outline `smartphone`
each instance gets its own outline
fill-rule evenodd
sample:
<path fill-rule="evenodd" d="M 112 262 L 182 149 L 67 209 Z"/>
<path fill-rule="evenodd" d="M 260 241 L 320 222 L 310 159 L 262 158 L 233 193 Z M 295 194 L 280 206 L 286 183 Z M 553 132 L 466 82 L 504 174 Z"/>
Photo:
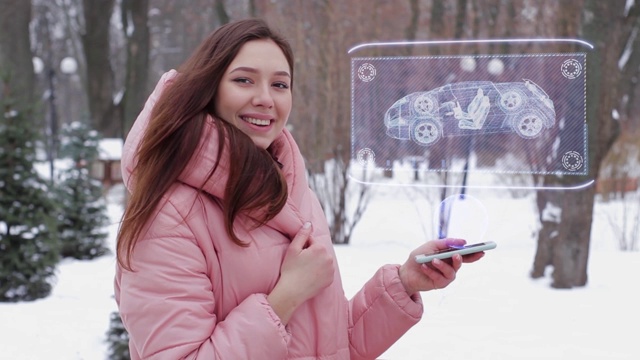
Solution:
<path fill-rule="evenodd" d="M 461 246 L 452 246 L 446 249 L 440 250 L 434 253 L 430 254 L 417 255 L 415 258 L 417 263 L 425 263 L 430 262 L 435 259 L 444 259 L 451 258 L 454 254 L 466 255 L 478 252 L 489 250 L 496 248 L 497 244 L 492 241 L 488 241 L 490 242 L 485 242 L 472 244 Z"/>

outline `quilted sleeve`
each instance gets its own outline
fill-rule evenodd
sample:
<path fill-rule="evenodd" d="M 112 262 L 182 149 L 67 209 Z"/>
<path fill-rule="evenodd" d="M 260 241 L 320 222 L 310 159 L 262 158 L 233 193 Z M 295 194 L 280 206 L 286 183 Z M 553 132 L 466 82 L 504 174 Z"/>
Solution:
<path fill-rule="evenodd" d="M 413 298 L 407 294 L 400 280 L 398 272 L 399 265 L 386 265 L 378 270 L 375 274 L 349 302 L 349 332 L 351 359 L 374 359 L 383 353 L 407 331 L 421 319 L 423 311 L 422 301 L 418 293 Z"/>

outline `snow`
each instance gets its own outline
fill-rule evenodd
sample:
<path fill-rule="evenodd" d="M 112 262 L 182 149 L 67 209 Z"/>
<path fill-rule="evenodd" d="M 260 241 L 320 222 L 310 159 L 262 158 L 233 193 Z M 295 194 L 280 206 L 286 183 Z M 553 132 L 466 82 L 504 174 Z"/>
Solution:
<path fill-rule="evenodd" d="M 124 96 L 124 89 L 121 89 L 114 94 L 113 99 L 113 104 L 117 104 L 116 105 L 120 104 Z"/>
<path fill-rule="evenodd" d="M 551 202 L 547 202 L 545 207 L 542 212 L 542 217 L 541 215 L 542 220 L 546 221 L 559 223 L 561 218 L 562 208 L 558 207 L 560 206 L 555 205 Z"/>
<path fill-rule="evenodd" d="M 48 162 L 41 161 L 33 163 L 34 169 L 43 180 L 50 181 L 51 177 L 51 164 Z M 53 167 L 57 175 L 64 170 L 74 167 L 74 163 L 72 159 L 54 159 Z"/>
<path fill-rule="evenodd" d="M 628 16 L 630 10 L 635 4 L 635 0 L 626 0 L 624 12 L 624 15 L 625 17 Z"/>
<path fill-rule="evenodd" d="M 620 120 L 620 115 L 617 109 L 614 108 L 612 111 L 612 118 L 615 120 Z"/>
<path fill-rule="evenodd" d="M 476 60 L 472 57 L 463 57 L 460 61 L 460 66 L 463 71 L 468 72 L 473 72 L 476 68 Z"/>
<path fill-rule="evenodd" d="M 68 74 L 73 74 L 77 72 L 78 66 L 77 61 L 72 57 L 66 57 L 61 60 L 60 67 L 60 69 L 63 73 Z"/>
<path fill-rule="evenodd" d="M 99 155 L 100 160 L 120 160 L 122 155 L 123 140 L 119 138 L 104 138 L 106 139 L 101 139 L 98 147 Z"/>
<path fill-rule="evenodd" d="M 640 272 L 640 252 L 621 252 L 612 231 L 608 213 L 614 204 L 598 204 L 596 208 L 589 266 L 589 281 L 586 287 L 569 290 L 550 289 L 548 277 L 532 281 L 529 275 L 536 247 L 535 232 L 538 227 L 533 196 L 511 199 L 506 192 L 470 192 L 469 195 L 481 203 L 488 217 L 486 235 L 473 241 L 491 240 L 499 243 L 479 263 L 463 265 L 455 282 L 445 289 L 424 293 L 424 318 L 380 358 L 385 359 L 561 359 L 565 360 L 640 359 L 639 334 L 636 327 L 640 322 L 640 287 L 636 277 Z M 37 301 L 0 305 L 0 359 L 104 360 L 107 347 L 105 341 L 110 315 L 117 308 L 112 296 L 115 257 L 111 254 L 91 261 L 64 260 L 58 267 L 56 282 L 51 296 Z M 413 188 L 375 186 L 372 199 L 348 246 L 335 246 L 346 294 L 350 297 L 384 263 L 402 263 L 413 248 L 434 236 L 432 213 L 439 206 Z M 108 210 L 111 219 L 109 245 L 114 249 L 117 224 L 122 213 L 123 187 L 115 187 L 108 195 Z"/>
<path fill-rule="evenodd" d="M 633 49 L 633 45 L 635 41 L 635 39 L 638 34 L 638 28 L 634 28 L 628 39 L 624 50 L 618 61 L 618 67 L 620 71 L 622 71 L 631 56 Z"/>

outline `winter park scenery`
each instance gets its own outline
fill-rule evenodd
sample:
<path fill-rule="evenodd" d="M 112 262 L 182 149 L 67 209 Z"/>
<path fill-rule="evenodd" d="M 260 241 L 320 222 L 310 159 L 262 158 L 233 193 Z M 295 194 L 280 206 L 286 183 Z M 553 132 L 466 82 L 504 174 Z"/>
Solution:
<path fill-rule="evenodd" d="M 464 266 L 455 282 L 449 288 L 423 294 L 425 313 L 423 319 L 380 358 L 389 359 L 637 359 L 640 354 L 634 324 L 640 323 L 640 289 L 636 278 L 640 271 L 640 251 L 619 251 L 619 231 L 635 229 L 631 236 L 638 239 L 638 193 L 632 194 L 623 200 L 597 201 L 591 247 L 588 286 L 569 290 L 550 289 L 548 277 L 532 281 L 529 275 L 536 244 L 535 233 L 539 226 L 532 193 L 516 194 L 505 190 L 470 193 L 470 205 L 454 202 L 465 216 L 472 211 L 487 211 L 478 221 L 465 221 L 466 226 L 450 230 L 453 234 L 467 237 L 471 243 L 489 239 L 498 243 L 498 247 L 488 252 L 481 262 Z M 108 347 L 106 335 L 111 312 L 116 311 L 112 285 L 115 263 L 113 254 L 116 229 L 123 209 L 124 187 L 120 185 L 113 188 L 105 195 L 110 222 L 105 228 L 109 235 L 106 242 L 111 252 L 92 260 L 64 259 L 56 269 L 52 295 L 37 301 L 0 304 L 0 337 L 2 341 L 2 358 L 31 360 L 42 359 L 107 359 Z M 347 297 L 354 293 L 378 267 L 386 263 L 399 263 L 404 261 L 409 251 L 425 240 L 434 238 L 433 211 L 438 208 L 438 202 L 429 196 L 429 190 L 409 187 L 377 186 L 372 188 L 370 201 L 348 244 L 335 247 Z M 622 216 L 628 216 L 628 229 L 622 229 Z"/>
<path fill-rule="evenodd" d="M 292 111 L 287 127 L 300 147 L 307 166 L 309 182 L 321 202 L 328 219 L 346 297 L 351 297 L 384 264 L 405 262 L 412 249 L 445 233 L 474 243 L 493 240 L 498 246 L 477 263 L 464 265 L 450 287 L 423 293 L 424 317 L 379 358 L 385 360 L 547 360 L 640 360 L 640 154 L 640 2 L 635 0 L 530 0 L 336 1 L 254 0 L 230 1 L 184 0 L 0 0 L 0 295 L 0 360 L 128 360 L 127 334 L 120 321 L 114 295 L 116 236 L 127 198 L 119 164 L 123 140 L 162 73 L 177 68 L 211 31 L 230 21 L 251 17 L 263 18 L 289 40 L 296 56 Z"/>

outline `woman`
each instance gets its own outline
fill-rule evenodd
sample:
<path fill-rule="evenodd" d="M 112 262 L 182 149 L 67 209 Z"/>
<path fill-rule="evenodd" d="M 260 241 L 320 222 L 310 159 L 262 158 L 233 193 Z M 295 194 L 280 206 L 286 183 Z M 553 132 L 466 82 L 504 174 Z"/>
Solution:
<path fill-rule="evenodd" d="M 464 260 L 458 255 L 450 263 L 438 261 L 431 267 L 417 265 L 412 256 L 448 247 L 446 240 L 431 241 L 412 252 L 404 265 L 384 265 L 349 302 L 345 297 L 326 221 L 319 203 L 307 184 L 303 159 L 296 144 L 285 127 L 292 106 L 293 54 L 287 42 L 271 31 L 263 21 L 251 19 L 228 24 L 213 32 L 178 71 L 166 72 L 151 95 L 128 136 L 124 147 L 123 165 L 125 181 L 131 193 L 118 236 L 115 290 L 122 320 L 129 333 L 131 359 L 375 359 L 422 317 L 422 305 L 419 292 L 448 286 Z M 482 257 L 481 253 L 463 259 L 469 263 Z M 464 244 L 463 240 L 449 240 L 448 244 Z"/>

